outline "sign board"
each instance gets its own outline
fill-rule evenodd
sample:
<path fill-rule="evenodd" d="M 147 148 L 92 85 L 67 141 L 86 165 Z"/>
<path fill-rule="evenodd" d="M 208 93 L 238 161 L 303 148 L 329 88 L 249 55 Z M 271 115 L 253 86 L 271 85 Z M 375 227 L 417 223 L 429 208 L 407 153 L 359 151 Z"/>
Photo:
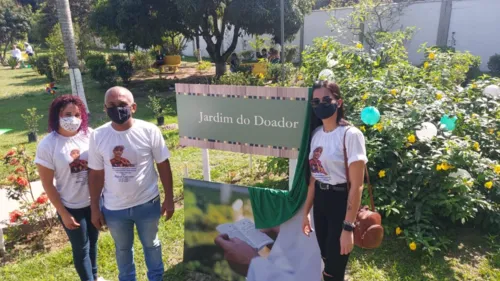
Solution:
<path fill-rule="evenodd" d="M 192 84 L 176 84 L 178 121 L 180 140 L 181 145 L 204 148 L 288 158 L 296 158 L 301 142 L 308 99 L 309 88 L 291 88 Z"/>

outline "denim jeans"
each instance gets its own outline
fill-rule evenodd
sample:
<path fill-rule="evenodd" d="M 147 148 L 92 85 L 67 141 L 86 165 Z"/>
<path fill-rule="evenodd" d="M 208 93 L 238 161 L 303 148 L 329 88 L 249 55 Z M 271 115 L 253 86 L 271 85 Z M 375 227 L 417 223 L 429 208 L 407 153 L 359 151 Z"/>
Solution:
<path fill-rule="evenodd" d="M 136 272 L 133 254 L 134 230 L 134 224 L 137 228 L 137 230 L 144 252 L 146 265 L 148 270 L 147 276 L 150 281 L 161 281 L 164 271 L 164 267 L 162 259 L 161 243 L 158 237 L 158 228 L 161 212 L 160 197 L 158 196 L 147 203 L 123 210 L 109 210 L 103 207 L 103 214 L 107 224 L 115 243 L 116 255 L 116 259 L 119 271 L 119 281 L 136 281 Z"/>
<path fill-rule="evenodd" d="M 89 207 L 79 209 L 74 209 L 66 208 L 70 214 L 74 217 L 76 222 L 80 224 L 79 228 L 72 230 L 67 229 L 63 223 L 63 226 L 66 232 L 72 247 L 73 259 L 74 265 L 81 281 L 92 281 L 97 280 L 97 243 L 99 232 L 94 226 L 91 221 L 91 208 Z M 59 220 L 60 220 L 62 224 L 62 220 L 58 213 Z"/>

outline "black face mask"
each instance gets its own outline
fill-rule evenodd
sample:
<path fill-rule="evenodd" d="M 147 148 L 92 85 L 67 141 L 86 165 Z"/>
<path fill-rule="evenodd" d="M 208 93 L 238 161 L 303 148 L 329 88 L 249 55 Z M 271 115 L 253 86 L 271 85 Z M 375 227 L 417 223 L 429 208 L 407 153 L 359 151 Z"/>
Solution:
<path fill-rule="evenodd" d="M 314 107 L 313 108 L 314 112 L 316 116 L 322 120 L 328 119 L 329 118 L 334 115 L 337 110 L 337 104 L 327 103 L 321 103 Z"/>
<path fill-rule="evenodd" d="M 131 116 L 131 109 L 130 105 L 125 107 L 113 107 L 107 108 L 107 113 L 110 119 L 114 122 L 118 124 L 122 124 L 126 122 Z"/>

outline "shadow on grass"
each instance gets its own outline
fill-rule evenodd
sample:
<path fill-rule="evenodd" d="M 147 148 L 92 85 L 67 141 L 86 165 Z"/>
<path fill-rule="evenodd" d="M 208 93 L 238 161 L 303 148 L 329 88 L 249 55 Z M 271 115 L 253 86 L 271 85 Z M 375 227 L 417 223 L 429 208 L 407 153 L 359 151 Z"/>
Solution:
<path fill-rule="evenodd" d="M 30 77 L 32 75 L 26 75 L 24 76 L 17 76 L 21 81 L 16 80 L 12 81 L 13 82 L 7 85 L 12 86 L 31 86 L 41 84 L 48 83 L 47 77 L 43 76 L 36 75 L 36 77 L 30 79 L 26 79 L 26 77 Z"/>

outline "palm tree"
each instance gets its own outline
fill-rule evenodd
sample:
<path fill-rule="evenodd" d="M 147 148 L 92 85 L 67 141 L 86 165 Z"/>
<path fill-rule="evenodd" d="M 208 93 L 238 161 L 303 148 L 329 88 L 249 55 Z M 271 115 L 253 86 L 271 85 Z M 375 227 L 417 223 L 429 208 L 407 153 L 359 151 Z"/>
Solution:
<path fill-rule="evenodd" d="M 63 40 L 69 68 L 71 84 L 72 88 L 72 93 L 82 99 L 87 109 L 87 113 L 90 113 L 89 110 L 84 92 L 83 83 L 79 66 L 76 49 L 73 26 L 71 16 L 71 12 L 70 7 L 69 0 L 56 0 L 56 4 L 59 22 L 60 23 Z"/>

